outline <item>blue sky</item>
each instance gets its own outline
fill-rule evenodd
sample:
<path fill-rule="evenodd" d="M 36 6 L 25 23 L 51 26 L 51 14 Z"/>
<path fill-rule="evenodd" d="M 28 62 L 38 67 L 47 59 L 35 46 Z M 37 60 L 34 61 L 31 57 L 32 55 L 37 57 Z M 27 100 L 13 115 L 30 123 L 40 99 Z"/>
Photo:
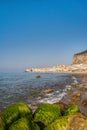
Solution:
<path fill-rule="evenodd" d="M 2 0 L 4 1 L 0 1 L 0 71 L 12 71 L 19 70 L 24 71 L 25 68 L 36 67 L 44 67 L 51 66 L 59 64 L 67 64 L 67 65 L 72 63 L 72 58 L 73 54 L 87 49 L 87 0 L 14 0 Z"/>

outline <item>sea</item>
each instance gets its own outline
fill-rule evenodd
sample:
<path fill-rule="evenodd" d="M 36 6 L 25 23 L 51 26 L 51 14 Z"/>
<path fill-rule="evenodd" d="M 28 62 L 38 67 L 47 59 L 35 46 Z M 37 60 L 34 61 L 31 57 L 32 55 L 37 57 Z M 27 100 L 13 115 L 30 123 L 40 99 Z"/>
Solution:
<path fill-rule="evenodd" d="M 71 89 L 73 83 L 74 84 L 79 84 L 81 81 L 79 75 L 66 74 L 52 73 L 36 73 L 18 72 L 12 72 L 14 73 L 8 72 L 10 73 L 0 73 L 0 111 L 1 111 L 5 108 L 11 104 L 19 102 L 26 102 L 28 104 L 46 103 L 54 103 L 60 101 L 67 92 L 67 90 Z M 45 90 L 49 90 L 48 89 L 54 90 L 50 93 L 45 93 Z"/>

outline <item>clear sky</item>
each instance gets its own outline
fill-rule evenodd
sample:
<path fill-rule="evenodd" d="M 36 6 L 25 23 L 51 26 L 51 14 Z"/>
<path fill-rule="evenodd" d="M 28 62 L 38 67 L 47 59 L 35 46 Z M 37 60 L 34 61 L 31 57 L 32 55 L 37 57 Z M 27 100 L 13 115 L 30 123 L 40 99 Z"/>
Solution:
<path fill-rule="evenodd" d="M 75 53 L 83 51 L 87 49 L 87 0 L 0 0 L 0 71 L 12 71 L 19 70 L 24 71 L 25 68 L 38 67 L 44 67 L 51 66 L 59 64 L 71 64 L 73 55 Z"/>

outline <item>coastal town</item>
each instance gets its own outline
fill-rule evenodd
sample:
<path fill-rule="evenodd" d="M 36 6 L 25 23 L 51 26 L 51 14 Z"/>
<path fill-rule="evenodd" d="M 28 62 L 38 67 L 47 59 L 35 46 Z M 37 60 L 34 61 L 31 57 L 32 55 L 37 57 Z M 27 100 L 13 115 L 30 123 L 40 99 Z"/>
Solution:
<path fill-rule="evenodd" d="M 87 50 L 76 54 L 74 54 L 73 59 L 73 63 L 70 65 L 66 65 L 62 64 L 51 67 L 45 68 L 34 68 L 26 69 L 25 72 L 41 72 L 46 73 L 50 72 L 65 73 L 87 73 Z"/>

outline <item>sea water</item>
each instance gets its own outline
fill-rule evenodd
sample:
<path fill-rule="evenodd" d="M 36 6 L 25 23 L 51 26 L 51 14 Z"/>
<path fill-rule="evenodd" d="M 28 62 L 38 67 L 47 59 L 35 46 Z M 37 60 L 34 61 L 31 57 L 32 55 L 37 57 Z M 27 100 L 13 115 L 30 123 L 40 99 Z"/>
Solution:
<path fill-rule="evenodd" d="M 7 107 L 9 105 L 16 102 L 26 102 L 27 104 L 38 103 L 54 103 L 59 101 L 66 93 L 67 89 L 69 89 L 71 88 L 71 84 L 76 83 L 74 84 L 78 84 L 78 76 L 72 76 L 71 74 L 67 74 L 51 73 L 28 73 L 24 72 L 18 73 L 18 72 L 16 73 L 0 73 L 0 111 Z M 54 91 L 51 93 L 44 93 L 45 89 L 46 90 L 48 89 L 52 89 Z M 36 77 L 39 75 L 39 78 Z"/>

